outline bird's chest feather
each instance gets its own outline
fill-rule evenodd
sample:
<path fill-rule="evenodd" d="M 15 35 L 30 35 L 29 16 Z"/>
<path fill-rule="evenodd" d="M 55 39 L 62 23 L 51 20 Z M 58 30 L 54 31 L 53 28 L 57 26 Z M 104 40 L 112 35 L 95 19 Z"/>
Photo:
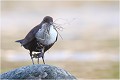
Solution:
<path fill-rule="evenodd" d="M 55 42 L 57 37 L 57 32 L 53 27 L 51 24 L 49 31 L 48 32 L 46 27 L 41 27 L 43 28 L 39 29 L 35 36 L 37 40 L 41 43 L 45 45 L 49 45 Z"/>

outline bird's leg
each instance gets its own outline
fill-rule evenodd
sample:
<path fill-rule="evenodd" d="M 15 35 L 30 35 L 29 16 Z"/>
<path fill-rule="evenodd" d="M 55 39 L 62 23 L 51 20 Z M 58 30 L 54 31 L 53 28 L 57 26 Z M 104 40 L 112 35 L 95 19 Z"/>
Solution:
<path fill-rule="evenodd" d="M 44 58 L 44 54 L 43 53 L 42 59 L 44 64 L 45 64 Z"/>
<path fill-rule="evenodd" d="M 30 50 L 30 55 L 33 65 L 34 65 L 33 57 L 32 56 L 32 52 Z"/>
<path fill-rule="evenodd" d="M 37 54 L 38 62 L 39 65 L 39 58 L 41 57 L 41 50 L 42 52 L 41 48 L 40 51 L 39 49 L 40 53 Z"/>
<path fill-rule="evenodd" d="M 35 54 L 34 52 L 33 57 L 34 58 L 38 58 L 37 64 L 38 63 L 39 65 L 39 55 L 40 53 Z"/>
<path fill-rule="evenodd" d="M 39 56 L 38 58 L 38 65 L 39 63 Z"/>
<path fill-rule="evenodd" d="M 44 64 L 45 64 L 44 57 L 44 48 L 43 46 L 42 53 L 42 59 Z"/>
<path fill-rule="evenodd" d="M 39 58 L 42 57 L 43 62 L 45 65 L 44 56 L 44 46 L 41 50 L 40 48 L 40 53 L 38 53 L 38 65 L 39 63 Z"/>
<path fill-rule="evenodd" d="M 34 62 L 32 57 L 31 57 L 33 65 L 34 65 Z"/>
<path fill-rule="evenodd" d="M 42 57 L 43 62 L 45 65 L 44 57 L 44 53 L 39 53 L 38 60 L 38 65 L 39 63 L 39 58 Z"/>

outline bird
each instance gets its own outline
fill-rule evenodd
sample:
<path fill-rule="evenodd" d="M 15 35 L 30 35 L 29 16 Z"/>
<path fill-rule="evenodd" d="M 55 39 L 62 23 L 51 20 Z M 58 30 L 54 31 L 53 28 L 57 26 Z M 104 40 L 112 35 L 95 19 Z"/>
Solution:
<path fill-rule="evenodd" d="M 32 63 L 34 66 L 34 62 L 33 58 L 38 58 L 38 61 L 37 61 L 39 65 L 39 58 L 43 57 L 42 58 L 43 62 L 45 65 L 44 57 L 44 53 L 52 47 L 57 40 L 58 36 L 58 33 L 54 25 L 53 18 L 49 16 L 45 16 L 40 24 L 39 24 L 32 29 L 31 28 L 30 32 L 25 36 L 26 37 L 20 40 L 15 41 L 21 44 L 21 47 L 22 45 L 25 49 L 29 50 L 30 58 L 31 56 Z M 33 54 L 33 52 L 38 52 L 37 54 Z"/>

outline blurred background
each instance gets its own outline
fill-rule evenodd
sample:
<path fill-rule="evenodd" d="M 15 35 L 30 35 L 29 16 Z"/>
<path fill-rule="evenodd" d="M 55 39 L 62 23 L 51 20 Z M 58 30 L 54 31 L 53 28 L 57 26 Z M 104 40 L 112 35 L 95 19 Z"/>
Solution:
<path fill-rule="evenodd" d="M 119 45 L 119 29 L 119 2 L 117 1 L 1 1 L 1 55 L 1 73 L 5 72 L 9 70 L 23 66 L 30 65 L 32 64 L 29 54 L 29 51 L 24 49 L 19 43 L 15 43 L 16 40 L 23 39 L 28 32 L 35 26 L 40 23 L 45 16 L 50 16 L 54 18 L 55 23 L 60 24 L 63 29 L 64 30 L 58 30 L 61 35 L 63 39 L 63 41 L 59 36 L 58 40 L 52 48 L 45 53 L 45 58 L 46 64 L 52 65 L 63 68 L 64 69 L 68 71 L 72 74 L 79 79 L 79 78 L 96 79 L 118 79 L 119 75 L 119 49 L 118 51 Z M 40 63 L 43 64 L 42 59 L 40 59 Z M 34 61 L 37 62 L 36 58 Z"/>

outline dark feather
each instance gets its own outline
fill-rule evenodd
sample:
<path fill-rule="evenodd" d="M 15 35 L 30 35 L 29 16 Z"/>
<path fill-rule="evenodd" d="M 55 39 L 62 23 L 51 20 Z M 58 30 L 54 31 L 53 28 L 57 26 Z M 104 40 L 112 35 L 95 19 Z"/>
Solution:
<path fill-rule="evenodd" d="M 34 39 L 35 39 L 35 35 L 40 28 L 41 28 L 41 24 L 38 25 L 31 30 L 26 36 L 23 40 L 22 43 L 22 45 L 24 45 L 30 42 Z"/>
<path fill-rule="evenodd" d="M 19 40 L 15 41 L 21 43 L 22 46 L 26 49 L 30 51 L 30 55 L 32 60 L 33 65 L 34 63 L 32 56 L 33 56 L 32 53 L 33 51 L 38 52 L 40 52 L 40 54 L 41 54 L 45 53 L 48 49 L 50 49 L 57 40 L 58 34 L 56 37 L 56 41 L 55 42 L 51 44 L 45 45 L 43 43 L 39 41 L 38 40 L 36 37 L 36 33 L 37 33 L 40 28 L 41 30 L 41 27 L 50 27 L 51 23 L 50 25 L 50 22 L 54 22 L 53 21 L 52 17 L 46 16 L 40 24 L 36 26 L 26 35 L 24 39 Z M 48 23 L 44 26 L 42 26 L 42 24 L 46 24 L 44 23 Z M 43 61 L 44 61 L 43 55 L 42 57 Z M 41 51 L 42 50 L 41 49 L 45 51 L 41 52 Z M 38 58 L 39 60 L 39 57 Z"/>

